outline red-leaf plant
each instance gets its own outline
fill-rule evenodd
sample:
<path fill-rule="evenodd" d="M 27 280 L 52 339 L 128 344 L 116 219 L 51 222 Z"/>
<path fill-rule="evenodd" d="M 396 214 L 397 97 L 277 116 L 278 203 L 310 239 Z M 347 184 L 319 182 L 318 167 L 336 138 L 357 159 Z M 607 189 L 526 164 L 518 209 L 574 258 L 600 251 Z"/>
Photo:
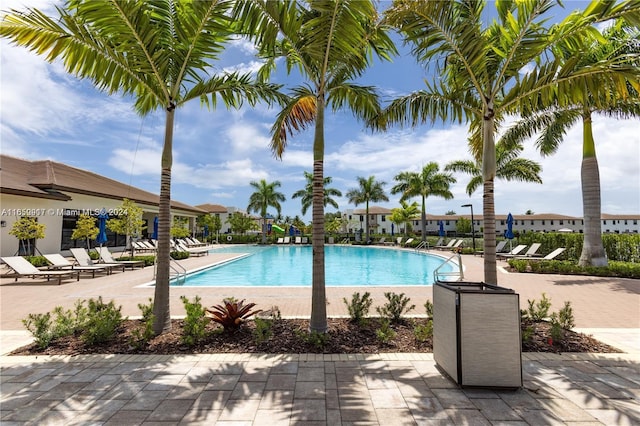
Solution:
<path fill-rule="evenodd" d="M 237 329 L 247 318 L 262 311 L 260 310 L 250 310 L 257 304 L 251 303 L 244 305 L 244 300 L 238 301 L 233 298 L 225 298 L 222 305 L 215 305 L 210 308 L 206 308 L 207 316 L 211 318 L 214 322 L 221 324 L 225 330 Z"/>

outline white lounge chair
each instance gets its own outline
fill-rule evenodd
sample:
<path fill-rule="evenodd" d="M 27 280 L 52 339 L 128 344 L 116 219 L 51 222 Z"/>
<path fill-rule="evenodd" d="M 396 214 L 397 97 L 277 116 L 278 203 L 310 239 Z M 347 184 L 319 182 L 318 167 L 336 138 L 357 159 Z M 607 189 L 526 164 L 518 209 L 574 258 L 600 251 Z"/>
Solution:
<path fill-rule="evenodd" d="M 541 245 L 541 243 L 533 243 L 527 251 L 523 254 L 522 255 L 518 254 L 512 257 L 520 258 L 523 257 L 543 257 L 541 256 L 536 254 Z"/>
<path fill-rule="evenodd" d="M 277 242 L 275 243 L 279 244 L 283 244 L 284 242 L 284 237 L 278 237 L 277 240 Z"/>
<path fill-rule="evenodd" d="M 441 250 L 445 250 L 452 249 L 454 245 L 458 241 L 455 239 L 451 239 L 447 245 L 437 245 L 433 247 L 436 249 Z M 461 239 L 460 241 L 462 241 Z"/>
<path fill-rule="evenodd" d="M 1 257 L 2 261 L 10 267 L 14 272 L 11 276 L 15 276 L 15 281 L 21 277 L 31 277 L 35 279 L 37 277 L 46 277 L 48 282 L 53 277 L 58 277 L 58 285 L 60 285 L 63 278 L 76 278 L 79 282 L 80 276 L 80 271 L 74 270 L 60 271 L 62 270 L 40 270 L 38 269 L 23 257 L 19 256 L 12 256 L 10 257 Z"/>
<path fill-rule="evenodd" d="M 177 248 L 181 251 L 187 252 L 191 255 L 197 256 L 208 255 L 209 253 L 209 249 L 205 247 L 188 247 L 181 243 L 183 242 L 178 241 L 176 244 L 177 244 Z"/>
<path fill-rule="evenodd" d="M 68 269 L 77 270 L 81 272 L 89 272 L 92 274 L 92 278 L 95 278 L 95 272 L 103 272 L 110 275 L 110 271 L 109 267 L 97 265 L 93 266 L 83 266 L 75 265 L 60 254 L 45 254 L 44 256 L 51 264 L 48 269 L 59 269 L 57 270 Z"/>
<path fill-rule="evenodd" d="M 410 243 L 411 244 L 414 240 L 414 238 L 408 238 L 404 243 L 403 245 L 404 247 L 408 247 Z"/>
<path fill-rule="evenodd" d="M 297 244 L 301 244 L 302 242 L 302 241 L 301 237 L 297 236 L 296 238 L 295 236 L 295 242 L 293 243 Z"/>
<path fill-rule="evenodd" d="M 541 257 L 523 257 L 522 259 L 538 261 L 541 260 L 552 260 L 554 259 L 566 250 L 566 248 L 562 247 L 560 247 L 551 252 L 545 256 Z"/>
<path fill-rule="evenodd" d="M 138 267 L 144 268 L 146 262 L 142 260 L 128 260 L 118 261 L 112 257 L 111 253 L 107 247 L 98 247 L 97 249 L 101 259 L 103 259 L 106 264 L 122 264 L 129 267 L 133 268 Z"/>
<path fill-rule="evenodd" d="M 290 237 L 284 237 L 284 241 L 283 244 L 290 244 L 291 242 L 291 241 Z"/>
<path fill-rule="evenodd" d="M 513 257 L 523 251 L 526 247 L 526 245 L 518 245 L 509 252 L 507 253 L 497 253 L 496 255 L 497 259 L 505 259 Z"/>
<path fill-rule="evenodd" d="M 87 249 L 81 248 L 71 248 L 70 251 L 75 260 L 78 265 L 83 266 L 104 266 L 109 268 L 109 272 L 110 274 L 114 268 L 121 269 L 124 273 L 126 265 L 119 263 L 101 263 L 99 264 L 93 261 L 86 250 Z"/>

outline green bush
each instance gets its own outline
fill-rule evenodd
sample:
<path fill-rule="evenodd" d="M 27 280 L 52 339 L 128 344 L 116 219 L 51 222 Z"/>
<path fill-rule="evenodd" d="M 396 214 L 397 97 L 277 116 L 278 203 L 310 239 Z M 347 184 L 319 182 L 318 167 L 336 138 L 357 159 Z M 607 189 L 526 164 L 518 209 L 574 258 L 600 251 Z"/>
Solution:
<path fill-rule="evenodd" d="M 375 330 L 376 336 L 379 341 L 386 344 L 390 342 L 396 336 L 396 332 L 391 328 L 391 323 L 389 319 L 383 318 L 380 323 L 380 327 Z"/>
<path fill-rule="evenodd" d="M 406 297 L 404 293 L 398 294 L 391 292 L 385 292 L 384 295 L 387 300 L 386 304 L 380 307 L 377 307 L 377 312 L 381 317 L 386 318 L 395 323 L 402 321 L 402 316 L 415 308 L 415 305 L 409 305 L 410 299 Z"/>
<path fill-rule="evenodd" d="M 425 304 L 423 305 L 424 307 L 428 318 L 433 318 L 433 308 L 434 310 L 433 304 L 430 300 L 426 300 Z"/>
<path fill-rule="evenodd" d="M 27 318 L 22 320 L 24 327 L 33 335 L 35 344 L 41 349 L 48 347 L 53 340 L 57 337 L 54 329 L 51 323 L 51 314 L 47 312 L 44 314 L 29 314 Z"/>
<path fill-rule="evenodd" d="M 256 344 L 259 345 L 264 342 L 265 342 L 271 338 L 273 334 L 272 329 L 273 324 L 273 320 L 267 318 L 255 317 L 254 320 L 255 328 L 253 334 Z"/>
<path fill-rule="evenodd" d="M 351 303 L 345 298 L 343 298 L 343 301 L 347 307 L 352 322 L 363 324 L 368 314 L 373 301 L 370 296 L 370 292 L 365 292 L 361 297 L 359 292 L 355 292 L 357 293 L 353 293 Z"/>
<path fill-rule="evenodd" d="M 518 272 L 530 272 L 542 274 L 588 275 L 593 276 L 604 276 L 636 279 L 640 278 L 640 263 L 631 263 L 627 262 L 609 261 L 608 267 L 594 267 L 590 266 L 584 267 L 579 266 L 576 261 L 547 260 L 531 261 L 523 259 L 510 259 L 508 262 L 510 267 L 514 268 Z"/>
<path fill-rule="evenodd" d="M 568 330 L 572 329 L 575 325 L 575 320 L 573 315 L 573 311 L 571 305 L 569 301 L 565 301 L 563 308 L 558 312 L 558 322 L 562 328 Z"/>
<path fill-rule="evenodd" d="M 529 233 L 520 234 L 517 240 L 518 244 L 530 245 L 534 243 L 542 243 L 539 252 L 544 253 L 549 253 L 558 247 L 565 247 L 566 251 L 563 254 L 563 259 L 577 262 L 581 254 L 584 239 L 584 235 L 580 233 L 562 234 L 564 233 L 549 233 L 527 232 Z M 603 245 L 609 261 L 640 263 L 640 234 L 602 234 Z"/>
<path fill-rule="evenodd" d="M 133 346 L 139 349 L 145 345 L 154 337 L 153 324 L 155 318 L 153 311 L 154 304 L 151 298 L 149 298 L 149 304 L 138 304 L 138 308 L 141 310 L 142 316 L 141 323 L 142 327 L 140 330 L 139 328 L 132 330 L 131 343 Z"/>
<path fill-rule="evenodd" d="M 180 298 L 184 305 L 186 313 L 184 321 L 182 341 L 189 346 L 193 346 L 199 343 L 207 336 L 206 327 L 209 321 L 205 314 L 205 310 L 200 302 L 201 298 L 199 296 L 195 296 L 194 301 L 190 302 L 187 297 L 181 296 Z"/>
<path fill-rule="evenodd" d="M 38 267 L 44 267 L 49 265 L 49 263 L 45 257 L 43 256 L 24 256 L 25 259 L 30 262 L 33 266 Z"/>
<path fill-rule="evenodd" d="M 549 316 L 549 310 L 551 306 L 551 302 L 549 298 L 547 298 L 546 294 L 542 292 L 542 298 L 537 304 L 535 300 L 527 300 L 528 304 L 528 308 L 526 312 L 529 319 L 533 321 L 541 321 L 545 319 Z"/>
<path fill-rule="evenodd" d="M 414 336 L 418 342 L 425 342 L 433 337 L 433 320 L 428 320 L 425 324 L 421 325 L 416 325 L 414 328 Z"/>
<path fill-rule="evenodd" d="M 189 252 L 181 251 L 171 251 L 170 253 L 170 257 L 175 260 L 180 260 L 185 259 L 190 257 L 190 253 Z"/>
<path fill-rule="evenodd" d="M 91 260 L 95 260 L 96 261 L 100 259 L 100 255 L 97 251 L 93 250 L 89 250 L 88 253 Z"/>
<path fill-rule="evenodd" d="M 113 338 L 124 320 L 121 313 L 121 306 L 116 308 L 114 301 L 110 301 L 107 305 L 102 300 L 101 296 L 96 300 L 91 298 L 88 303 L 87 321 L 83 324 L 81 337 L 84 342 L 90 345 L 98 344 L 106 342 Z"/>

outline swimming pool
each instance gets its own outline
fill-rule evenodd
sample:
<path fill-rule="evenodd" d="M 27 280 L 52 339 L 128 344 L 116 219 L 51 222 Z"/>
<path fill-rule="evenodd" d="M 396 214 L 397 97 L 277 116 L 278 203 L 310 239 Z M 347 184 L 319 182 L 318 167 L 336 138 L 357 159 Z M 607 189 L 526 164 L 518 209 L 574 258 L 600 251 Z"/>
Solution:
<path fill-rule="evenodd" d="M 330 286 L 404 286 L 431 285 L 433 281 L 433 271 L 444 262 L 443 258 L 429 254 L 412 251 L 371 247 L 337 246 L 325 246 L 325 285 Z M 312 246 L 232 246 L 221 249 L 215 249 L 211 252 L 248 253 L 245 257 L 189 275 L 184 284 L 172 283 L 173 286 L 192 286 L 209 287 L 232 286 L 312 286 Z M 441 270 L 448 273 L 453 270 L 453 265 L 447 264 Z"/>

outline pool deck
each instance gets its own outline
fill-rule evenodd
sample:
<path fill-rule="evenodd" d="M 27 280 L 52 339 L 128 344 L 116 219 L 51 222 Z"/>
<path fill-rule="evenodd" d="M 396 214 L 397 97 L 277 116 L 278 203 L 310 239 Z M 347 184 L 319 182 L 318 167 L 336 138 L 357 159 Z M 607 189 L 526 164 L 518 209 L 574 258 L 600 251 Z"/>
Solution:
<path fill-rule="evenodd" d="M 448 424 L 618 424 L 640 424 L 640 280 L 552 275 L 516 274 L 499 269 L 498 283 L 519 293 L 522 308 L 530 298 L 539 300 L 544 291 L 552 301 L 552 310 L 558 310 L 568 299 L 572 304 L 577 328 L 624 351 L 620 354 L 523 354 L 524 388 L 514 391 L 460 389 L 437 369 L 431 354 L 324 355 L 306 354 L 226 354 L 166 356 L 99 355 L 67 357 L 24 357 L 0 356 L 1 424 L 118 424 L 321 425 L 356 424 L 389 425 Z M 31 340 L 20 322 L 30 313 L 48 312 L 56 306 L 73 307 L 75 300 L 102 297 L 122 306 L 123 315 L 140 316 L 137 306 L 153 297 L 153 288 L 140 286 L 153 280 L 153 267 L 67 282 L 59 286 L 52 282 L 6 278 L 0 279 L 0 353 L 5 354 Z M 257 303 L 261 309 L 277 306 L 285 317 L 309 317 L 311 288 L 171 288 L 171 310 L 173 317 L 185 314 L 179 296 L 200 296 L 204 305 L 212 305 L 229 296 Z M 404 292 L 417 307 L 416 312 L 422 314 L 424 301 L 431 298 L 431 286 L 358 288 L 327 287 L 327 309 L 329 317 L 348 314 L 342 299 L 357 291 L 370 291 L 375 305 L 384 303 L 384 291 Z M 467 281 L 482 281 L 483 258 L 465 255 L 463 261 Z M 230 254 L 212 254 L 180 261 L 188 271 L 226 260 Z"/>

